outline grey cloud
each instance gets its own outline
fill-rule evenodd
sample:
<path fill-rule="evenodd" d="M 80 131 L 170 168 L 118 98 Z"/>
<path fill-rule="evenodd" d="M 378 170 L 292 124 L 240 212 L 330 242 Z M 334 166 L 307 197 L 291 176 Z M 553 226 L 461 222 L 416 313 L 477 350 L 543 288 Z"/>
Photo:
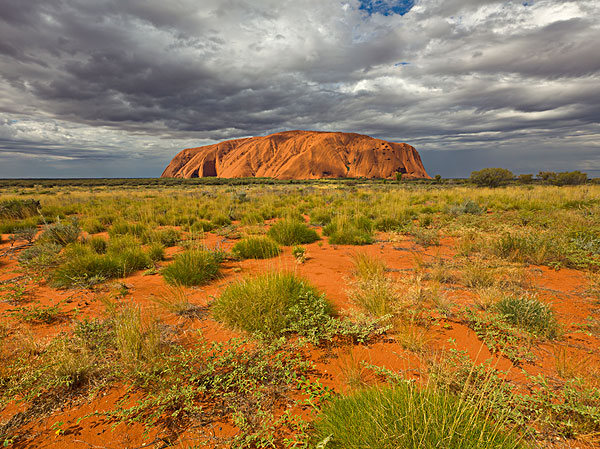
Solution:
<path fill-rule="evenodd" d="M 548 153 L 547 164 L 552 165 L 575 131 L 597 139 L 600 108 L 594 99 L 600 96 L 600 57 L 595 48 L 600 36 L 595 20 L 600 8 L 594 1 L 568 2 L 541 0 L 527 7 L 515 2 L 471 0 L 420 1 L 407 15 L 368 15 L 358 9 L 358 0 L 340 1 L 242 0 L 181 0 L 177 2 L 100 0 L 50 0 L 42 2 L 0 1 L 0 112 L 6 119 L 17 118 L 28 124 L 17 133 L 9 122 L 0 122 L 0 151 L 6 155 L 0 173 L 3 177 L 9 150 L 15 166 L 20 155 L 53 155 L 76 161 L 109 165 L 106 161 L 120 159 L 131 166 L 135 152 L 158 162 L 168 161 L 178 149 L 219 140 L 291 129 L 316 129 L 361 132 L 383 138 L 412 143 L 429 155 L 476 147 L 482 164 L 497 157 L 499 142 L 508 159 L 520 157 L 511 147 L 531 148 L 531 154 Z M 573 158 L 573 168 L 590 166 L 595 156 L 580 149 L 591 147 L 585 141 L 568 147 L 574 154 L 581 150 L 581 162 Z M 163 167 L 158 166 L 147 174 L 159 174 Z M 61 125 L 55 130 L 48 124 L 53 121 Z"/>

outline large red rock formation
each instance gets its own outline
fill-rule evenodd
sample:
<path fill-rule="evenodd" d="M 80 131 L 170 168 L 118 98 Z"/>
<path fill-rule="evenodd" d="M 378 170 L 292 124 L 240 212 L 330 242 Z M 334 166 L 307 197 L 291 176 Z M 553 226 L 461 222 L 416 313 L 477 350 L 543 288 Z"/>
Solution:
<path fill-rule="evenodd" d="M 418 153 L 413 147 L 407 144 L 390 142 L 354 133 L 301 131 L 286 131 L 263 137 L 256 137 L 231 140 L 208 146 L 186 149 L 177 154 L 163 172 L 162 177 L 178 177 L 182 178 L 209 177 L 235 178 L 244 177 L 269 177 L 281 179 L 306 179 L 356 177 L 379 178 L 394 178 L 398 171 L 406 178 L 428 178 Z"/>

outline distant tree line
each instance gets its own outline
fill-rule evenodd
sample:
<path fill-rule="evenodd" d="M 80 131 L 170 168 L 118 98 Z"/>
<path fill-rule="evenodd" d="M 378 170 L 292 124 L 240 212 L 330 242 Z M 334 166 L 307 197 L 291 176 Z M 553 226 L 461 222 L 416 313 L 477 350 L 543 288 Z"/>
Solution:
<path fill-rule="evenodd" d="M 580 171 L 564 172 L 554 172 L 540 171 L 535 180 L 533 174 L 522 174 L 516 177 L 510 170 L 502 168 L 485 168 L 478 171 L 473 171 L 470 176 L 470 181 L 479 186 L 492 187 L 496 187 L 507 184 L 512 181 L 516 181 L 522 184 L 528 184 L 535 181 L 547 184 L 560 186 L 569 185 L 578 185 L 588 183 L 588 178 L 587 174 Z"/>

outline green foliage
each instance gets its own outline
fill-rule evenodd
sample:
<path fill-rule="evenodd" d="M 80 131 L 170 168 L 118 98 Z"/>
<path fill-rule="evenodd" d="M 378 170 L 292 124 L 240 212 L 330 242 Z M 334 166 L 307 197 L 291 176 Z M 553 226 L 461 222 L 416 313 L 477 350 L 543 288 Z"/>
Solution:
<path fill-rule="evenodd" d="M 54 243 L 40 242 L 29 248 L 25 249 L 19 253 L 18 258 L 19 264 L 24 267 L 36 271 L 41 271 L 53 266 L 58 262 L 58 255 L 62 248 L 60 245 Z"/>
<path fill-rule="evenodd" d="M 165 248 L 161 243 L 157 242 L 151 244 L 147 251 L 148 251 L 148 256 L 152 262 L 156 262 L 164 260 L 165 256 Z"/>
<path fill-rule="evenodd" d="M 371 244 L 373 241 L 373 224 L 368 218 L 361 216 L 350 218 L 343 216 L 336 216 L 323 230 L 323 234 L 329 237 L 328 242 L 332 244 L 362 245 Z"/>
<path fill-rule="evenodd" d="M 244 330 L 251 333 L 259 333 L 268 337 L 282 336 L 298 319 L 306 319 L 298 316 L 305 311 L 315 308 L 321 311 L 318 316 L 330 314 L 332 310 L 331 306 L 308 281 L 288 272 L 271 272 L 237 282 L 228 286 L 214 303 L 213 312 L 216 318 L 235 328 Z"/>
<path fill-rule="evenodd" d="M 100 237 L 96 236 L 98 237 L 92 237 L 91 239 L 87 240 L 86 244 L 96 253 L 99 254 L 104 254 L 107 252 L 108 248 L 108 241 L 104 238 Z"/>
<path fill-rule="evenodd" d="M 533 179 L 533 174 L 521 174 L 517 176 L 517 178 L 518 182 L 522 184 L 528 184 L 532 183 Z"/>
<path fill-rule="evenodd" d="M 526 330 L 531 333 L 544 338 L 553 339 L 557 338 L 560 330 L 558 322 L 551 308 L 534 297 L 521 297 L 507 296 L 502 299 L 496 304 L 496 308 L 501 315 L 510 323 Z"/>
<path fill-rule="evenodd" d="M 47 242 L 65 246 L 72 242 L 76 242 L 81 232 L 81 229 L 77 220 L 78 219 L 73 219 L 68 222 L 64 222 L 58 221 L 52 224 L 46 225 L 45 229 L 40 239 Z"/>
<path fill-rule="evenodd" d="M 162 274 L 166 281 L 171 285 L 177 285 L 190 286 L 206 284 L 219 275 L 219 265 L 222 260 L 222 256 L 216 252 L 205 249 L 193 249 L 177 255 L 176 254 L 174 262 L 169 265 L 162 270 Z"/>
<path fill-rule="evenodd" d="M 145 233 L 142 237 L 142 241 L 145 243 L 157 243 L 165 247 L 171 247 L 175 246 L 180 242 L 181 238 L 181 234 L 177 230 L 170 228 L 162 229 Z"/>
<path fill-rule="evenodd" d="M 315 433 L 313 440 L 314 447 L 325 447 L 333 449 L 350 449 L 359 448 L 382 449 L 412 448 L 416 449 L 453 448 L 481 448 L 514 449 L 524 447 L 513 433 L 502 431 L 500 425 L 486 418 L 487 411 L 479 405 L 466 402 L 446 391 L 429 388 L 421 389 L 406 382 L 393 387 L 375 387 L 364 390 L 352 395 L 336 397 L 326 406 L 314 425 Z"/>
<path fill-rule="evenodd" d="M 276 242 L 267 237 L 249 237 L 236 243 L 232 249 L 232 253 L 237 257 L 244 259 L 264 259 L 274 257 L 280 254 L 281 251 Z"/>
<path fill-rule="evenodd" d="M 316 231 L 310 228 L 304 223 L 294 220 L 287 219 L 285 220 L 279 221 L 272 225 L 268 232 L 268 236 L 280 244 L 286 246 L 312 243 L 320 239 Z"/>
<path fill-rule="evenodd" d="M 292 248 L 292 255 L 297 263 L 304 263 L 306 260 L 306 250 L 305 246 L 297 245 Z"/>
<path fill-rule="evenodd" d="M 0 201 L 0 218 L 5 219 L 19 220 L 36 215 L 41 208 L 40 202 L 38 200 L 30 199 L 25 200 L 17 199 Z"/>
<path fill-rule="evenodd" d="M 454 205 L 449 208 L 449 213 L 453 215 L 470 214 L 477 215 L 482 214 L 485 210 L 474 201 L 472 200 L 465 200 L 464 202 L 458 205 Z"/>
<path fill-rule="evenodd" d="M 112 225 L 108 232 L 111 237 L 121 236 L 128 235 L 132 236 L 141 237 L 147 232 L 147 228 L 144 225 L 135 223 L 128 223 L 120 221 L 112 224 Z"/>
<path fill-rule="evenodd" d="M 58 320 L 66 314 L 60 309 L 59 305 L 44 306 L 37 304 L 35 305 L 26 307 L 24 306 L 15 308 L 10 310 L 11 315 L 23 321 L 51 324 Z"/>
<path fill-rule="evenodd" d="M 88 219 L 83 221 L 82 226 L 83 230 L 90 234 L 94 234 L 99 233 L 106 231 L 106 227 L 100 220 L 96 218 L 91 218 L 93 219 Z"/>
<path fill-rule="evenodd" d="M 568 185 L 576 185 L 585 184 L 588 179 L 587 174 L 580 171 L 574 171 L 572 172 L 562 172 L 558 173 L 552 172 L 539 172 L 538 177 L 543 181 L 555 185 L 561 186 Z"/>
<path fill-rule="evenodd" d="M 470 178 L 471 182 L 479 186 L 492 187 L 497 187 L 501 185 L 505 184 L 510 181 L 514 178 L 514 174 L 510 171 L 506 169 L 500 168 L 486 168 L 481 170 L 472 172 Z"/>

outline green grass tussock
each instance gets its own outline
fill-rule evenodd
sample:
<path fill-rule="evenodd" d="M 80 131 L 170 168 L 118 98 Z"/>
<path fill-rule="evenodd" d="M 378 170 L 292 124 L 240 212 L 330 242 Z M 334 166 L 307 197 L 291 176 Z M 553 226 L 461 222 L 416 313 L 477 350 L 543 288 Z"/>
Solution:
<path fill-rule="evenodd" d="M 180 285 L 187 286 L 204 285 L 216 278 L 219 273 L 219 267 L 222 257 L 219 253 L 205 249 L 192 249 L 175 256 L 174 262 L 167 266 L 162 270 L 162 274 L 166 281 L 171 285 Z"/>
<path fill-rule="evenodd" d="M 323 230 L 323 234 L 329 237 L 329 244 L 356 245 L 365 245 L 373 242 L 373 224 L 368 218 L 361 216 L 353 218 L 349 218 L 345 216 L 336 216 Z"/>
<path fill-rule="evenodd" d="M 454 396 L 447 392 L 426 388 L 422 390 L 411 384 L 404 383 L 395 387 L 371 388 L 349 396 L 338 396 L 326 407 L 315 423 L 314 445 L 331 449 L 436 449 L 440 448 L 451 449 L 515 449 L 524 447 L 516 436 L 510 433 L 503 432 L 499 425 L 486 418 L 485 412 Z"/>
<path fill-rule="evenodd" d="M 272 225 L 268 232 L 268 236 L 281 245 L 287 246 L 312 243 L 320 239 L 316 231 L 310 228 L 304 223 L 294 220 L 282 220 Z"/>
<path fill-rule="evenodd" d="M 232 249 L 232 253 L 236 256 L 243 259 L 263 259 L 275 257 L 280 254 L 281 251 L 276 242 L 267 237 L 250 237 L 237 242 Z"/>
<path fill-rule="evenodd" d="M 551 307 L 543 303 L 537 298 L 528 296 L 524 297 L 507 296 L 500 300 L 496 305 L 497 310 L 508 322 L 529 332 L 544 338 L 553 339 L 557 338 L 560 332 L 559 324 Z"/>
<path fill-rule="evenodd" d="M 289 272 L 271 272 L 240 281 L 227 287 L 215 302 L 212 310 L 215 317 L 234 328 L 271 337 L 281 336 L 302 321 L 311 318 L 307 315 L 329 316 L 332 312 L 333 308 L 316 289 L 308 281 Z"/>

